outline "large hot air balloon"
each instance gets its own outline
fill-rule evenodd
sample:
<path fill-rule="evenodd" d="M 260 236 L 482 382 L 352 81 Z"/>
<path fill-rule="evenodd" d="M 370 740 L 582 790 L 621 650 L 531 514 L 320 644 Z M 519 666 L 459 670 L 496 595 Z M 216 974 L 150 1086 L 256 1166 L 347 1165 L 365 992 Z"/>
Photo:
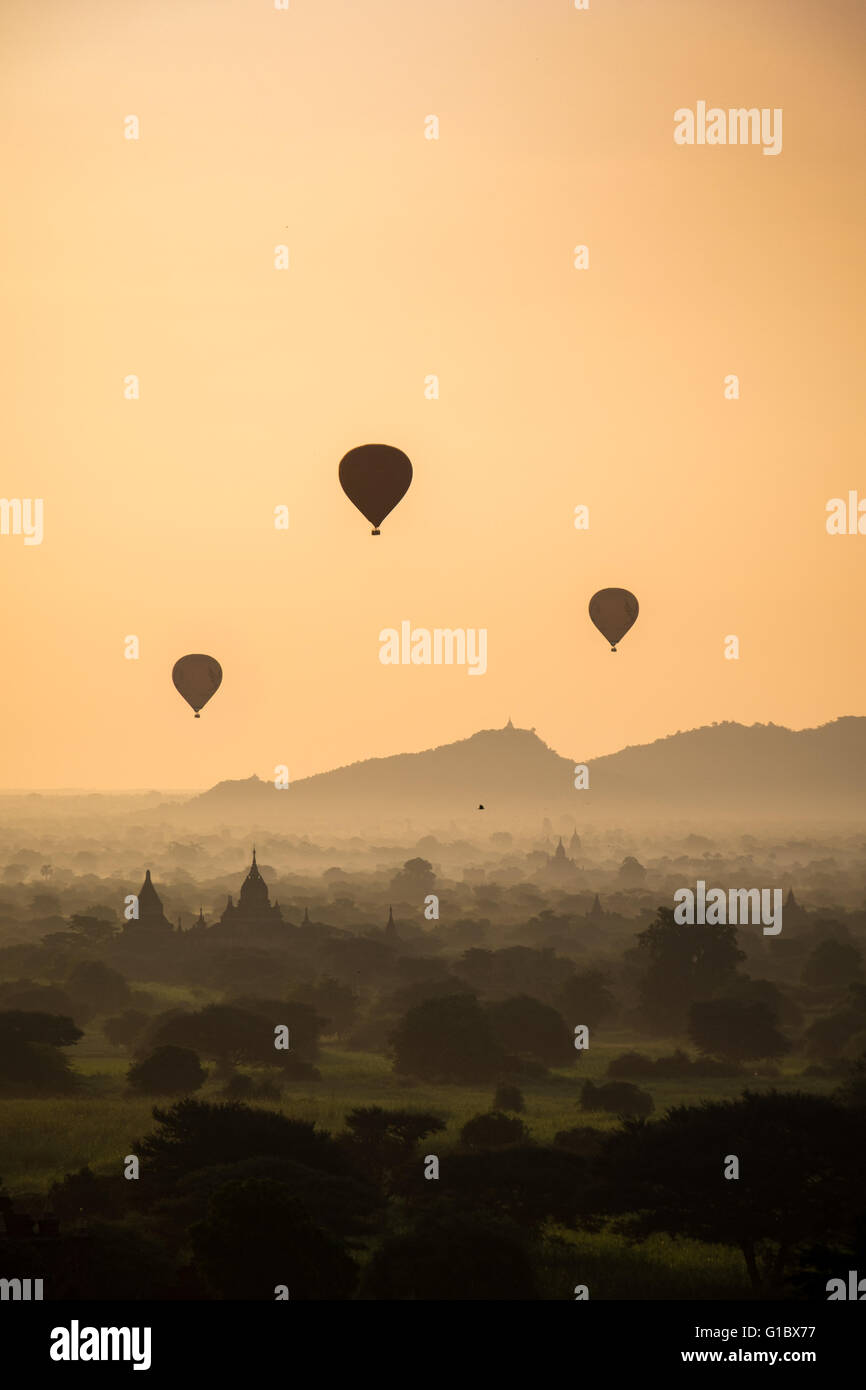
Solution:
<path fill-rule="evenodd" d="M 380 535 L 379 527 L 384 519 L 404 496 L 412 480 L 413 470 L 409 458 L 398 448 L 381 444 L 368 444 L 351 449 L 339 463 L 339 481 L 346 495 L 373 526 L 372 535 Z"/>
<path fill-rule="evenodd" d="M 636 620 L 639 610 L 638 599 L 630 592 L 620 588 L 608 588 L 595 593 L 589 603 L 589 615 L 594 625 L 611 644 L 611 652 L 616 652 L 616 644 L 630 629 Z"/>
<path fill-rule="evenodd" d="M 201 717 L 199 712 L 218 689 L 222 680 L 222 670 L 217 660 L 204 654 L 191 654 L 181 657 L 175 664 L 172 671 L 172 680 L 177 690 L 193 709 L 197 718 Z"/>

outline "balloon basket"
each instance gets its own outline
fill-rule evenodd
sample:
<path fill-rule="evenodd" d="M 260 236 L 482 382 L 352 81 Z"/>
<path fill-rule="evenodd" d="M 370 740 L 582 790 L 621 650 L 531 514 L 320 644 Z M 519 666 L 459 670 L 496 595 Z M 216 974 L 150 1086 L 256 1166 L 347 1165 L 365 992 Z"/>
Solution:
<path fill-rule="evenodd" d="M 374 528 L 371 533 L 373 536 L 377 536 L 381 534 L 379 529 L 378 528 Z"/>

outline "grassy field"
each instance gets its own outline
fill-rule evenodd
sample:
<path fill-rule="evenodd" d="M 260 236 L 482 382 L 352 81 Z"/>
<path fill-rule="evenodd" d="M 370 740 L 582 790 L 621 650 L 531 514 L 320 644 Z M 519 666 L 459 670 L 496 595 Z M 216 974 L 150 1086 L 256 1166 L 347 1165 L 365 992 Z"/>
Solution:
<path fill-rule="evenodd" d="M 71 1053 L 82 1088 L 73 1098 L 0 1099 L 0 1175 L 20 1203 L 37 1211 L 52 1183 L 87 1163 L 95 1172 L 120 1174 L 125 1155 L 134 1151 L 134 1141 L 153 1129 L 153 1100 L 130 1095 L 124 1082 L 130 1059 L 123 1050 L 111 1048 L 94 1025 Z M 536 1274 L 541 1298 L 573 1301 L 575 1285 L 587 1284 L 593 1299 L 748 1299 L 750 1292 L 742 1259 L 735 1249 L 658 1236 L 636 1246 L 608 1229 L 596 1234 L 557 1228 L 546 1230 Z M 435 1111 L 447 1119 L 447 1130 L 436 1137 L 435 1150 L 440 1156 L 458 1145 L 461 1126 L 474 1115 L 492 1108 L 492 1086 L 435 1085 L 396 1078 L 386 1057 L 325 1045 L 318 1064 L 323 1080 L 288 1085 L 272 1107 L 337 1133 L 351 1108 L 373 1105 Z M 617 1126 L 616 1116 L 579 1110 L 581 1081 L 603 1079 L 611 1058 L 633 1048 L 655 1056 L 675 1050 L 676 1038 L 643 1042 L 632 1035 L 611 1033 L 580 1056 L 573 1066 L 522 1087 L 526 1107 L 522 1117 L 534 1141 L 551 1142 L 556 1132 L 582 1123 L 605 1129 Z M 652 1093 L 657 1117 L 672 1105 L 739 1096 L 743 1089 L 798 1088 L 821 1094 L 834 1089 L 832 1080 L 799 1076 L 805 1060 L 791 1057 L 775 1081 L 753 1075 L 729 1080 L 641 1081 L 641 1086 Z M 212 1075 L 198 1094 L 203 1099 L 219 1099 L 220 1083 Z"/>
<path fill-rule="evenodd" d="M 117 1171 L 133 1142 L 153 1128 L 151 1113 L 154 1101 L 130 1095 L 124 1082 L 129 1060 L 123 1049 L 112 1049 L 96 1029 L 91 1029 L 71 1053 L 83 1090 L 73 1097 L 37 1099 L 0 1099 L 0 1173 L 10 1191 L 45 1192 L 54 1181 L 86 1164 L 100 1172 Z M 461 1127 L 474 1115 L 492 1108 L 492 1086 L 436 1085 L 394 1077 L 389 1060 L 379 1055 L 325 1046 L 318 1064 L 322 1081 L 285 1085 L 281 1101 L 271 1106 L 335 1133 L 343 1128 L 346 1113 L 359 1105 L 431 1110 L 448 1119 L 447 1131 L 437 1138 L 437 1152 L 446 1152 L 457 1144 Z M 547 1079 L 522 1085 L 526 1108 L 522 1118 L 536 1142 L 551 1142 L 556 1132 L 582 1123 L 610 1129 L 619 1123 L 614 1115 L 581 1111 L 578 1102 L 583 1079 L 603 1080 L 610 1058 L 635 1047 L 653 1056 L 673 1051 L 678 1041 L 672 1038 L 647 1044 L 630 1035 L 612 1033 L 581 1055 L 572 1068 L 553 1072 Z M 831 1079 L 799 1077 L 804 1059 L 788 1059 L 780 1079 L 747 1078 L 651 1081 L 639 1083 L 653 1095 L 656 1116 L 671 1106 L 739 1096 L 743 1089 L 798 1088 L 821 1094 L 834 1088 Z M 217 1099 L 221 1084 L 210 1077 L 198 1095 L 204 1099 Z"/>
<path fill-rule="evenodd" d="M 680 1300 L 745 1299 L 752 1295 L 741 1254 L 731 1248 L 658 1235 L 639 1245 L 629 1243 L 622 1237 L 607 1231 L 597 1234 L 556 1230 L 544 1242 L 538 1277 L 540 1297 L 551 1300 L 573 1300 L 575 1285 L 586 1284 L 592 1299 Z"/>

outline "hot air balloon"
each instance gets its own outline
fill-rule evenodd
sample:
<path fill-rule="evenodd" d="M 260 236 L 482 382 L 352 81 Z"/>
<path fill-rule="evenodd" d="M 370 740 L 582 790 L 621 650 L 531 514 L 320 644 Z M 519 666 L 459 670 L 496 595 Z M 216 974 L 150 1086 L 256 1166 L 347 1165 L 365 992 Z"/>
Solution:
<path fill-rule="evenodd" d="M 192 654 L 181 657 L 175 664 L 172 671 L 172 680 L 177 690 L 193 709 L 197 718 L 201 717 L 199 712 L 218 689 L 222 680 L 222 670 L 217 660 L 204 654 Z"/>
<path fill-rule="evenodd" d="M 346 495 L 373 526 L 372 535 L 379 535 L 380 524 L 407 492 L 413 476 L 412 463 L 400 449 L 384 444 L 368 444 L 351 449 L 339 463 L 339 481 Z"/>
<path fill-rule="evenodd" d="M 638 599 L 630 592 L 620 588 L 608 588 L 595 593 L 589 603 L 589 615 L 594 625 L 611 644 L 611 652 L 616 652 L 616 644 L 630 629 L 636 620 L 639 610 Z"/>

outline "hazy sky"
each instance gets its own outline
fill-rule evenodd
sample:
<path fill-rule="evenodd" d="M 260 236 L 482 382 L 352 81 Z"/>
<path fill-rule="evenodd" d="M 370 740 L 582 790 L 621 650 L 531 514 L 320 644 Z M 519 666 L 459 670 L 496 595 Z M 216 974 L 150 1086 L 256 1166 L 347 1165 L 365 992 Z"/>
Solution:
<path fill-rule="evenodd" d="M 0 109 L 7 145 L 1 269 L 4 315 L 1 495 L 44 500 L 44 543 L 0 535 L 3 786 L 192 787 L 288 765 L 293 778 L 366 757 L 433 746 L 514 719 L 567 755 L 586 758 L 718 719 L 806 726 L 866 710 L 862 603 L 866 536 L 828 536 L 824 504 L 866 484 L 862 425 L 864 364 L 864 5 L 833 0 L 592 0 L 588 13 L 559 0 L 292 0 L 287 14 L 260 0 L 6 0 L 0 15 Z M 337 463 L 349 448 L 368 441 L 396 444 L 414 460 L 414 484 L 377 539 L 337 486 Z M 675 146 L 673 111 L 697 104 L 783 108 L 783 148 Z M 488 669 L 382 666 L 379 630 L 412 625 L 488 629 Z M 606 585 L 632 589 L 642 613 L 615 657 L 587 619 L 588 598 Z M 191 651 L 219 658 L 224 684 L 197 722 L 169 681 L 174 660 Z M 124 400 L 124 377 L 139 374 L 141 399 Z M 724 377 L 739 374 L 741 399 L 724 400 Z M 576 244 L 589 245 L 590 270 L 572 268 Z M 290 270 L 274 270 L 274 246 L 289 245 Z M 740 661 L 724 660 L 726 635 L 740 637 Z M 573 529 L 576 505 L 590 507 L 590 530 Z M 440 376 L 440 400 L 424 399 L 426 375 Z M 276 505 L 289 506 L 289 531 L 273 529 Z M 124 117 L 139 117 L 140 140 L 124 140 Z M 128 634 L 140 638 L 140 660 L 123 659 Z M 429 114 L 440 119 L 439 141 L 423 138 Z"/>

